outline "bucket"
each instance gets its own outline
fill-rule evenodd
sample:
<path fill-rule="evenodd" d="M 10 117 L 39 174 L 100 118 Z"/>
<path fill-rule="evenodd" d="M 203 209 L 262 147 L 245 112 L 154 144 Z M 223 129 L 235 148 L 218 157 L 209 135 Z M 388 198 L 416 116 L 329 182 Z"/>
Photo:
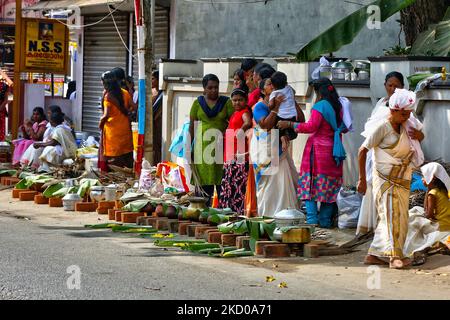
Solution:
<path fill-rule="evenodd" d="M 105 187 L 105 201 L 115 201 L 117 198 L 117 186 L 113 185 L 110 185 Z"/>

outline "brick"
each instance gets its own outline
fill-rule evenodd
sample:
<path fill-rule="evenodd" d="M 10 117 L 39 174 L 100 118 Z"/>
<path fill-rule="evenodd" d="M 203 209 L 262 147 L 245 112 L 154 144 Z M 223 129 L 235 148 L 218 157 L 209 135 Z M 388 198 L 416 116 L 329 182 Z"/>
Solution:
<path fill-rule="evenodd" d="M 98 204 L 99 203 L 93 202 L 77 202 L 75 205 L 75 211 L 84 212 L 95 212 L 97 208 Z"/>
<path fill-rule="evenodd" d="M 0 184 L 2 185 L 6 185 L 6 182 L 8 177 L 4 176 L 3 175 L 0 179 Z"/>
<path fill-rule="evenodd" d="M 264 253 L 263 248 L 264 250 L 264 246 L 269 245 L 275 244 L 279 244 L 279 242 L 275 241 L 256 241 L 255 248 L 255 255 L 263 255 Z"/>
<path fill-rule="evenodd" d="M 122 211 L 116 211 L 115 216 L 116 223 L 117 222 L 121 222 L 122 220 Z"/>
<path fill-rule="evenodd" d="M 158 219 L 157 217 L 155 228 L 158 230 L 168 230 L 168 218 L 164 217 L 159 217 Z"/>
<path fill-rule="evenodd" d="M 115 201 L 115 208 L 117 209 L 121 209 L 123 206 L 123 202 L 119 200 L 115 200 L 114 203 Z"/>
<path fill-rule="evenodd" d="M 115 212 L 118 210 L 114 209 L 108 209 L 108 219 L 111 220 L 115 220 Z"/>
<path fill-rule="evenodd" d="M 202 226 L 206 226 L 208 225 L 204 225 L 199 223 L 193 223 L 187 226 L 187 236 L 190 237 L 195 237 L 195 231 L 197 227 Z"/>
<path fill-rule="evenodd" d="M 98 208 L 103 209 L 111 209 L 115 207 L 115 202 L 113 201 L 100 201 L 98 204 Z"/>
<path fill-rule="evenodd" d="M 208 239 L 208 237 L 209 233 L 214 232 L 218 232 L 220 231 L 216 228 L 212 229 L 209 229 L 205 231 L 203 235 L 203 239 L 207 241 Z"/>
<path fill-rule="evenodd" d="M 22 201 L 34 201 L 34 196 L 38 194 L 38 192 L 36 191 L 22 191 L 24 192 L 20 192 L 19 196 L 19 200 Z"/>
<path fill-rule="evenodd" d="M 29 189 L 15 189 L 15 187 L 12 191 L 12 198 L 14 198 L 18 199 L 20 195 L 21 192 L 28 191 L 32 191 Z"/>
<path fill-rule="evenodd" d="M 168 226 L 168 231 L 171 233 L 178 233 L 179 226 L 180 222 L 178 219 L 169 219 Z"/>
<path fill-rule="evenodd" d="M 35 204 L 47 204 L 49 203 L 49 199 L 41 194 L 37 194 L 36 196 L 35 194 L 34 200 Z"/>
<path fill-rule="evenodd" d="M 1 180 L 2 181 L 1 184 L 6 185 L 13 185 L 17 184 L 20 180 L 19 178 L 13 177 L 2 177 Z"/>
<path fill-rule="evenodd" d="M 145 222 L 145 219 L 148 217 L 145 217 L 145 215 L 141 217 L 138 217 L 136 220 L 136 224 L 140 226 L 143 226 Z"/>
<path fill-rule="evenodd" d="M 49 206 L 52 207 L 63 207 L 63 205 L 62 198 L 60 197 L 53 197 L 49 198 Z"/>
<path fill-rule="evenodd" d="M 236 239 L 236 247 L 239 249 L 245 248 L 246 250 L 250 250 L 250 236 L 238 236 Z"/>
<path fill-rule="evenodd" d="M 208 243 L 216 243 L 220 244 L 222 240 L 221 241 L 222 237 L 223 234 L 220 232 L 212 232 L 208 233 Z"/>
<path fill-rule="evenodd" d="M 221 240 L 222 245 L 225 246 L 235 246 L 236 244 L 236 238 L 240 235 L 234 234 L 223 234 Z"/>
<path fill-rule="evenodd" d="M 307 258 L 318 258 L 319 256 L 319 247 L 321 246 L 314 244 L 305 244 L 304 247 L 304 257 Z"/>
<path fill-rule="evenodd" d="M 205 225 L 207 226 L 198 226 L 195 230 L 195 238 L 198 239 L 202 239 L 204 234 L 206 231 L 207 230 L 216 229 L 216 228 L 211 226 Z"/>
<path fill-rule="evenodd" d="M 136 223 L 138 217 L 142 217 L 143 215 L 143 213 L 135 212 L 123 212 L 121 218 L 122 216 L 122 222 L 125 223 Z"/>
<path fill-rule="evenodd" d="M 282 243 L 309 243 L 311 240 L 311 234 L 309 228 L 299 228 L 297 229 L 292 229 L 287 232 L 282 234 Z"/>
<path fill-rule="evenodd" d="M 193 223 L 189 221 L 183 222 L 185 221 L 181 222 L 180 221 L 179 226 L 178 233 L 181 235 L 187 235 L 187 227 Z"/>
<path fill-rule="evenodd" d="M 100 215 L 104 215 L 108 214 L 108 210 L 110 209 L 106 208 L 102 208 L 98 207 L 96 210 L 96 212 Z"/>
<path fill-rule="evenodd" d="M 43 188 L 44 184 L 45 183 L 37 183 L 33 184 L 30 188 L 30 189 L 41 193 L 46 190 Z"/>
<path fill-rule="evenodd" d="M 273 258 L 290 257 L 290 249 L 288 245 L 286 244 L 279 243 L 277 244 L 271 244 L 265 245 L 263 249 L 263 253 L 265 258 Z"/>
<path fill-rule="evenodd" d="M 156 222 L 157 222 L 159 218 L 157 217 L 147 217 L 147 219 L 145 221 L 147 226 L 153 226 L 151 227 L 156 228 Z"/>

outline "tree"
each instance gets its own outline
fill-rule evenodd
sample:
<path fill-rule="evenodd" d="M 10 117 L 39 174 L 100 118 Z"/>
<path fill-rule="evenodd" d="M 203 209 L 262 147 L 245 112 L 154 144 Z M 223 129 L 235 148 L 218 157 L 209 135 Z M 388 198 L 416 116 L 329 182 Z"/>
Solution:
<path fill-rule="evenodd" d="M 404 29 L 406 45 L 411 46 L 417 38 L 419 34 L 427 30 L 430 25 L 438 23 L 443 19 L 447 9 L 450 5 L 450 0 L 417 0 L 415 3 L 401 11 L 401 23 Z"/>

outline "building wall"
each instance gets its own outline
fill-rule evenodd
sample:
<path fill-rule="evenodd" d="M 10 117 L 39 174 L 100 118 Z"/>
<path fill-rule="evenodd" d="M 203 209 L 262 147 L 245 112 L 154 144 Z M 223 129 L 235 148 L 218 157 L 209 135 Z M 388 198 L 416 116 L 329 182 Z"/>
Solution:
<path fill-rule="evenodd" d="M 288 52 L 297 52 L 302 45 L 306 43 L 344 17 L 360 8 L 358 5 L 334 0 L 286 0 L 241 4 L 213 4 L 207 1 L 203 3 L 176 0 L 174 13 L 176 23 L 171 25 L 177 29 L 170 32 L 176 35 L 174 45 L 172 42 L 172 58 L 183 59 L 190 59 L 241 56 L 262 56 L 267 57 L 286 56 Z M 370 30 L 366 27 L 351 44 L 342 48 L 336 55 L 341 57 L 360 58 L 383 54 L 383 49 L 391 47 L 398 43 L 399 24 L 395 21 L 399 17 L 395 15 L 382 24 L 381 30 Z"/>

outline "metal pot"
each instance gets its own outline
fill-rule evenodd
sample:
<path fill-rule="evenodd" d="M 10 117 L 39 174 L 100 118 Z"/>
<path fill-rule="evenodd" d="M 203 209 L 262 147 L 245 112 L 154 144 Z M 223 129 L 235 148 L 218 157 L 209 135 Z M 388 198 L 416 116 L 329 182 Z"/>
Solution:
<path fill-rule="evenodd" d="M 355 69 L 368 70 L 370 70 L 370 61 L 366 60 L 354 60 L 354 65 Z"/>
<path fill-rule="evenodd" d="M 105 200 L 108 201 L 113 201 L 117 200 L 117 186 L 113 184 L 105 187 Z"/>
<path fill-rule="evenodd" d="M 335 80 L 343 80 L 350 79 L 350 76 L 354 69 L 353 65 L 351 63 L 346 61 L 341 60 L 338 62 L 336 62 L 332 64 L 332 79 Z"/>
<path fill-rule="evenodd" d="M 279 212 L 274 215 L 275 222 L 277 227 L 294 226 L 305 223 L 306 218 L 304 214 L 300 211 L 295 209 L 292 209 L 288 208 Z"/>
<path fill-rule="evenodd" d="M 76 193 L 72 193 L 70 194 L 66 194 L 63 198 L 62 200 L 64 209 L 66 211 L 75 211 L 75 204 L 82 201 L 82 198 Z"/>
<path fill-rule="evenodd" d="M 370 78 L 370 74 L 369 72 L 365 70 L 362 70 L 358 72 L 358 80 L 369 80 Z"/>
<path fill-rule="evenodd" d="M 105 197 L 105 188 L 102 186 L 92 186 L 90 189 L 90 195 L 91 199 L 97 201 L 97 202 L 104 201 Z"/>

